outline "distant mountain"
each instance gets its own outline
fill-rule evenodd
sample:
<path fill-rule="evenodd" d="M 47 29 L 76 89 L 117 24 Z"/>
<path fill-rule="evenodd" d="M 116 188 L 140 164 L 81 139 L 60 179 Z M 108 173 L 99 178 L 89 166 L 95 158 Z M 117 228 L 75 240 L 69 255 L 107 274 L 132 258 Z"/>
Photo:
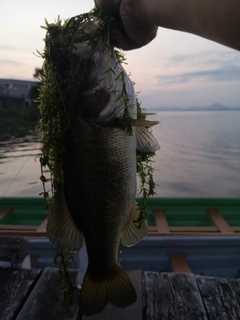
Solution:
<path fill-rule="evenodd" d="M 240 111 L 240 106 L 225 106 L 219 103 L 215 103 L 210 106 L 204 106 L 206 107 L 201 106 L 189 107 L 176 107 L 178 106 L 172 107 L 159 107 L 151 108 L 151 110 L 156 111 Z"/>
<path fill-rule="evenodd" d="M 226 107 L 228 110 L 228 107 L 221 105 L 223 104 L 217 103 L 212 104 L 210 107 L 207 108 L 210 110 L 226 110 Z"/>

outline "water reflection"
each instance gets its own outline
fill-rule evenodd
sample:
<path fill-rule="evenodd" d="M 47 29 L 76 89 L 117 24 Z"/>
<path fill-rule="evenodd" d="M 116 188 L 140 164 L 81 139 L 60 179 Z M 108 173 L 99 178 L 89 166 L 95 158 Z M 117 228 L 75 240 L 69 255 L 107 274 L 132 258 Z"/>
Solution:
<path fill-rule="evenodd" d="M 156 128 L 154 133 L 161 146 L 161 150 L 157 154 L 154 165 L 156 169 L 154 178 L 157 185 L 157 196 L 164 197 L 240 197 L 240 129 L 239 122 L 240 112 L 236 111 L 224 112 L 215 112 L 159 112 L 154 120 L 160 120 L 160 125 Z"/>
<path fill-rule="evenodd" d="M 9 125 L 5 124 L 4 129 L 1 125 L 0 136 L 0 197 L 37 196 L 43 190 L 39 179 L 40 173 L 40 165 L 38 159 L 41 147 L 41 137 L 38 132 L 34 129 L 34 125 L 26 126 L 10 123 Z"/>

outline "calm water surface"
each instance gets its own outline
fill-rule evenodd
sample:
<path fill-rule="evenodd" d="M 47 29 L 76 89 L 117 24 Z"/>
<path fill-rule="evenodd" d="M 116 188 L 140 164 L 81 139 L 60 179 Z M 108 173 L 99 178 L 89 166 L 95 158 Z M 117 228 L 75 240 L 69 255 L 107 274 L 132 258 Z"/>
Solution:
<path fill-rule="evenodd" d="M 161 145 L 161 149 L 157 155 L 154 166 L 156 170 L 155 175 L 155 180 L 158 185 L 157 190 L 157 196 L 164 197 L 240 197 L 240 112 L 236 111 L 226 112 L 208 111 L 210 112 L 161 112 L 151 118 L 157 117 L 161 123 L 155 131 L 155 135 Z"/>
<path fill-rule="evenodd" d="M 39 179 L 40 175 L 40 166 L 38 158 L 40 154 L 41 142 L 40 144 L 41 137 L 34 130 L 24 131 L 24 134 L 17 134 L 0 136 L 0 197 L 36 197 L 42 190 L 42 186 Z"/>
<path fill-rule="evenodd" d="M 156 196 L 161 197 L 240 197 L 240 112 L 235 111 L 227 112 L 223 111 L 219 112 L 160 112 L 148 118 L 159 120 L 160 124 L 154 127 L 154 134 L 162 148 L 157 153 L 154 164 L 155 170 Z M 23 136 L 11 135 L 0 137 L 0 197 L 36 197 L 43 190 L 39 179 L 40 175 L 40 165 L 36 157 L 39 155 L 41 146 L 39 135 L 34 131 L 28 131 Z"/>

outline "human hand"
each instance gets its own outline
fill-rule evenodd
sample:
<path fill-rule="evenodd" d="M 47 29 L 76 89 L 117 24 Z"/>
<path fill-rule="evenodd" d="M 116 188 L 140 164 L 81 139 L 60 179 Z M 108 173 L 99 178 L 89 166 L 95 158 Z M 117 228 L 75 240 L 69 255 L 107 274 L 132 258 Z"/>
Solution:
<path fill-rule="evenodd" d="M 116 46 L 125 50 L 130 50 L 139 48 L 149 43 L 156 37 L 158 26 L 151 23 L 151 19 L 148 15 L 147 1 L 137 0 L 94 0 L 97 8 L 106 11 L 110 12 L 114 16 L 120 16 L 125 32 L 124 34 L 119 30 L 115 30 Z"/>

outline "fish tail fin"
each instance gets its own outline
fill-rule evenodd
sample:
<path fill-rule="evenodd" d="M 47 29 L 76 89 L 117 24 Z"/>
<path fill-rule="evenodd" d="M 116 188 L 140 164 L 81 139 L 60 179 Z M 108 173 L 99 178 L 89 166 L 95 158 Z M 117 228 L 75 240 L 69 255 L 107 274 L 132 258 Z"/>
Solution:
<path fill-rule="evenodd" d="M 80 309 L 83 314 L 90 316 L 102 312 L 105 306 L 109 303 L 117 307 L 124 308 L 129 306 L 133 304 L 137 299 L 136 291 L 129 278 L 125 270 L 124 270 L 119 263 L 111 274 L 104 278 L 95 277 L 87 270 L 83 281 L 82 288 L 80 292 Z"/>

